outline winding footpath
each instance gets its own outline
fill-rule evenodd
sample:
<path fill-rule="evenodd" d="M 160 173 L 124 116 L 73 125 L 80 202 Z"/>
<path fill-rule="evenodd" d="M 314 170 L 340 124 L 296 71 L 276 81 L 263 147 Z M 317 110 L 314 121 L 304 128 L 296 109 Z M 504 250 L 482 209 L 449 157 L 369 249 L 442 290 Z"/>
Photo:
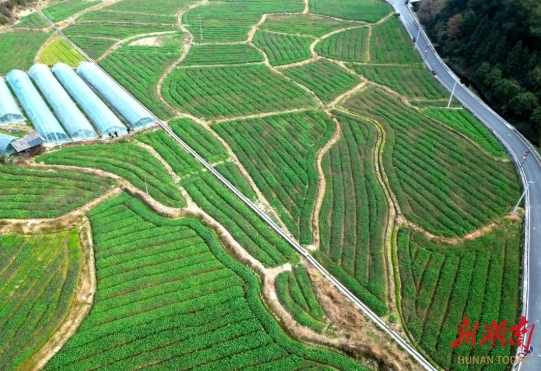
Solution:
<path fill-rule="evenodd" d="M 425 32 L 421 29 L 415 46 L 429 68 L 436 73 L 436 77 L 444 87 L 451 91 L 457 81 L 454 94 L 455 98 L 460 102 L 494 133 L 504 145 L 515 163 L 524 186 L 529 182 L 536 182 L 531 184 L 525 198 L 525 222 L 524 229 L 523 282 L 522 313 L 528 320 L 529 324 L 535 324 L 537 328 L 541 328 L 541 281 L 537 275 L 541 270 L 541 159 L 539 155 L 527 140 L 514 128 L 477 97 L 468 89 L 460 83 L 458 77 L 448 68 L 435 51 Z M 412 38 L 417 36 L 420 26 L 403 0 L 387 0 L 400 15 L 401 20 Z M 541 370 L 541 356 L 537 355 L 541 346 L 541 337 L 538 330 L 532 338 L 533 354 L 529 356 L 528 363 L 521 363 L 517 368 L 522 371 L 534 371 Z M 521 167 L 522 157 L 529 149 L 532 153 Z"/>

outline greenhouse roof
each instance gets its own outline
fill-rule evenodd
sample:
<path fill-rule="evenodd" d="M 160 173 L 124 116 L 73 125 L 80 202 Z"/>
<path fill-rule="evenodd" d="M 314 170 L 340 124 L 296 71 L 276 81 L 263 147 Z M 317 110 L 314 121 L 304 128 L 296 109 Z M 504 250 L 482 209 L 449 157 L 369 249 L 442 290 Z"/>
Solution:
<path fill-rule="evenodd" d="M 116 131 L 119 135 L 127 132 L 126 128 L 117 117 L 101 100 L 71 67 L 63 63 L 58 63 L 53 66 L 52 71 L 57 79 L 95 125 L 101 135 L 106 136 L 112 134 Z"/>
<path fill-rule="evenodd" d="M 16 122 L 25 121 L 25 118 L 21 112 L 21 111 L 11 92 L 2 77 L 0 77 L 0 125 L 4 125 Z"/>
<path fill-rule="evenodd" d="M 66 133 L 32 83 L 30 79 L 26 73 L 20 70 L 13 70 L 7 74 L 6 79 L 12 88 L 18 98 L 26 113 L 34 125 L 39 134 L 49 143 L 56 143 L 65 142 L 70 140 Z"/>
<path fill-rule="evenodd" d="M 36 132 L 32 132 L 21 138 L 16 138 L 11 144 L 13 148 L 14 148 L 16 152 L 21 152 L 28 149 L 38 146 L 44 142 L 43 138 Z"/>
<path fill-rule="evenodd" d="M 34 81 L 68 133 L 73 140 L 80 140 L 92 138 L 96 138 L 97 135 L 92 126 L 60 84 L 56 79 L 47 66 L 43 64 L 36 64 L 30 68 L 28 74 Z"/>
<path fill-rule="evenodd" d="M 14 151 L 13 147 L 11 146 L 11 142 L 19 138 L 0 133 L 0 155 L 5 156 L 6 156 L 13 153 Z"/>
<path fill-rule="evenodd" d="M 98 67 L 90 62 L 82 62 L 77 69 L 78 74 L 82 76 L 89 84 L 93 86 L 110 105 L 136 130 L 146 127 L 155 123 L 155 121 L 148 111 L 143 107 L 113 80 Z"/>

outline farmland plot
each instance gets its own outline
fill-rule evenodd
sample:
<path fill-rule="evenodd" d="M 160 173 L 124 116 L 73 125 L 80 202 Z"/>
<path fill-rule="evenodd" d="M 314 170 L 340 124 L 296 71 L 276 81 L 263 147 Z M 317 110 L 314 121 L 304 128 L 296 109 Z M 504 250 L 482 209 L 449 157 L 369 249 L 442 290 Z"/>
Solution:
<path fill-rule="evenodd" d="M 309 93 L 262 65 L 248 65 L 250 66 L 229 67 L 175 68 L 163 83 L 162 91 L 165 99 L 176 108 L 190 113 L 198 117 L 210 119 L 227 118 L 246 115 L 300 108 L 307 108 L 315 106 L 315 101 Z"/>
<path fill-rule="evenodd" d="M 491 324 L 493 320 L 499 323 L 504 320 L 508 320 L 508 327 L 516 325 L 520 309 L 520 260 L 521 230 L 520 225 L 508 222 L 493 232 L 473 241 L 453 246 L 444 246 L 428 241 L 422 236 L 408 229 L 400 229 L 398 233 L 398 262 L 401 282 L 402 312 L 406 325 L 416 342 L 440 365 L 449 370 L 465 370 L 456 361 L 457 357 L 480 356 L 508 356 L 516 354 L 506 341 L 506 347 L 497 346 L 490 348 L 490 341 L 483 346 L 479 346 L 480 337 L 473 351 L 469 344 L 455 349 L 448 345 L 458 337 L 457 328 L 465 315 L 471 323 L 479 321 L 482 329 L 483 324 Z M 490 370 L 508 370 L 508 365 L 496 364 Z"/>
<path fill-rule="evenodd" d="M 177 18 L 173 15 L 168 15 L 146 14 L 127 12 L 109 11 L 107 6 L 106 10 L 100 10 L 88 12 L 79 17 L 77 21 L 82 23 L 87 22 L 95 22 L 118 23 L 127 24 L 131 23 L 136 24 L 169 24 L 173 25 L 177 23 Z"/>
<path fill-rule="evenodd" d="M 230 122 L 213 126 L 217 133 L 228 142 L 261 191 L 269 201 L 289 230 L 304 244 L 312 242 L 310 219 L 317 190 L 317 173 L 315 167 L 316 152 L 333 136 L 335 126 L 331 119 L 321 111 L 309 111 L 304 113 L 280 115 L 259 119 L 254 119 Z"/>
<path fill-rule="evenodd" d="M 233 64 L 248 63 L 263 62 L 264 60 L 263 55 L 256 49 L 252 46 L 247 44 L 236 44 L 230 45 L 226 44 L 220 45 L 206 45 L 195 45 L 191 47 L 188 54 L 181 64 L 182 66 L 189 65 L 195 65 L 199 64 L 204 65 Z"/>
<path fill-rule="evenodd" d="M 13 69 L 28 70 L 34 63 L 34 59 L 42 44 L 44 44 L 51 34 L 51 32 L 37 32 L 18 30 L 17 31 L 0 33 L 0 75 L 4 76 Z"/>
<path fill-rule="evenodd" d="M 99 37 L 73 36 L 70 37 L 72 43 L 73 42 L 92 58 L 95 59 L 99 58 L 119 40 L 113 38 Z"/>
<path fill-rule="evenodd" d="M 520 188 L 513 166 L 509 163 L 496 163 L 488 156 L 478 151 L 472 143 L 403 104 L 393 97 L 375 88 L 368 88 L 346 101 L 343 105 L 346 109 L 368 117 L 381 123 L 386 133 L 386 142 L 383 155 L 384 169 L 403 214 L 410 220 L 437 235 L 450 236 L 462 236 L 507 213 L 520 195 Z"/>
<path fill-rule="evenodd" d="M 52 218 L 60 216 L 77 208 L 104 194 L 114 184 L 110 180 L 86 174 L 81 174 L 71 171 L 57 171 L 33 170 L 7 165 L 0 165 L 0 188 L 3 192 L 0 196 L 0 218 L 24 219 L 29 218 Z"/>
<path fill-rule="evenodd" d="M 252 272 L 231 258 L 223 249 L 215 235 L 194 219 L 169 220 L 152 213 L 138 200 L 125 194 L 103 204 L 89 213 L 94 236 L 98 283 L 94 307 L 77 332 L 49 363 L 45 370 L 89 370 L 104 367 L 123 369 L 149 368 L 172 369 L 194 368 L 199 370 L 252 368 L 291 369 L 324 365 L 343 370 L 366 370 L 347 358 L 335 353 L 307 346 L 289 339 L 260 301 L 259 282 Z"/>
<path fill-rule="evenodd" d="M 353 20 L 364 21 L 374 23 L 391 13 L 392 9 L 387 3 L 375 0 L 342 0 L 338 1 L 334 0 L 310 0 L 309 8 L 311 13 L 316 14 L 320 14 L 348 20 Z"/>
<path fill-rule="evenodd" d="M 43 14 L 53 22 L 58 22 L 64 20 L 81 11 L 88 8 L 99 4 L 102 0 L 70 0 L 66 1 L 60 1 L 49 7 L 43 9 Z"/>
<path fill-rule="evenodd" d="M 157 15 L 168 15 L 172 16 L 177 14 L 180 10 L 189 6 L 197 2 L 197 0 L 154 0 L 150 1 L 146 0 L 122 0 L 111 5 L 104 9 L 108 11 L 116 12 L 137 13 Z"/>
<path fill-rule="evenodd" d="M 358 77 L 335 64 L 326 60 L 320 60 L 302 65 L 289 68 L 283 70 L 284 74 L 289 77 L 307 87 L 312 91 L 325 103 L 329 103 L 335 99 L 340 95 L 353 88 L 361 82 Z"/>
<path fill-rule="evenodd" d="M 328 258 L 322 261 L 327 266 L 335 266 L 336 277 L 342 280 L 358 293 L 363 293 L 363 301 L 374 309 L 385 303 L 387 289 L 384 250 L 384 237 L 388 211 L 388 207 L 382 187 L 377 180 L 374 159 L 377 135 L 375 127 L 369 122 L 338 112 L 334 112 L 341 126 L 341 138 L 324 157 L 322 164 L 326 180 L 325 196 L 319 217 L 320 223 L 320 252 Z"/>
<path fill-rule="evenodd" d="M 67 27 L 62 31 L 70 38 L 73 36 L 86 36 L 91 35 L 95 38 L 99 37 L 112 38 L 120 40 L 141 34 L 165 32 L 171 32 L 178 30 L 172 25 L 154 25 L 149 29 L 149 25 L 133 24 L 97 23 L 77 23 Z"/>
<path fill-rule="evenodd" d="M 276 14 L 267 16 L 265 22 L 260 26 L 260 30 L 278 32 L 290 34 L 311 36 L 316 37 L 320 37 L 338 29 L 360 25 L 361 23 L 358 22 L 342 21 L 330 18 L 307 14 L 281 15 Z"/>
<path fill-rule="evenodd" d="M 262 50 L 268 56 L 270 64 L 274 66 L 284 65 L 298 62 L 309 59 L 312 57 L 310 50 L 310 45 L 315 39 L 311 38 L 311 37 L 288 35 L 270 32 L 258 31 L 255 35 L 253 40 L 254 44 Z"/>
<path fill-rule="evenodd" d="M 49 25 L 38 13 L 34 12 L 24 17 L 12 27 L 15 28 L 24 28 L 37 29 L 41 29 L 49 27 Z"/>
<path fill-rule="evenodd" d="M 87 60 L 65 40 L 61 38 L 59 38 L 48 45 L 47 47 L 40 56 L 40 61 L 48 66 L 52 66 L 58 62 L 62 62 L 67 64 L 75 68 L 80 62 Z"/>
<path fill-rule="evenodd" d="M 379 64 L 421 64 L 422 60 L 412 46 L 412 42 L 409 37 L 406 31 L 398 19 L 393 17 L 378 25 L 372 26 L 372 36 L 370 42 L 370 63 Z"/>
<path fill-rule="evenodd" d="M 316 43 L 315 51 L 320 55 L 329 58 L 343 61 L 362 62 L 367 62 L 369 43 L 368 36 L 369 32 L 367 27 L 358 27 L 360 28 L 349 29 L 332 35 L 324 39 L 317 44 Z"/>

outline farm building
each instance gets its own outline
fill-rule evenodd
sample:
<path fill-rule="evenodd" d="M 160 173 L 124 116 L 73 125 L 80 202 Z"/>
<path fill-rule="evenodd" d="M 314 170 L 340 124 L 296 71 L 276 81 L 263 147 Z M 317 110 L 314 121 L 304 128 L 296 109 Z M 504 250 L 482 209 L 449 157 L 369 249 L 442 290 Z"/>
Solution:
<path fill-rule="evenodd" d="M 36 84 L 54 112 L 67 131 L 72 140 L 82 140 L 98 137 L 92 126 L 60 84 L 56 79 L 47 66 L 42 64 L 35 64 L 28 72 L 29 76 L 33 79 Z"/>
<path fill-rule="evenodd" d="M 16 138 L 11 142 L 11 146 L 14 148 L 17 153 L 20 153 L 42 145 L 44 142 L 43 138 L 36 132 L 31 132 L 21 138 Z"/>
<path fill-rule="evenodd" d="M 25 119 L 18 106 L 7 85 L 2 77 L 0 77 L 0 125 L 5 125 L 16 122 L 24 122 Z"/>
<path fill-rule="evenodd" d="M 95 65 L 89 62 L 82 62 L 77 69 L 78 74 L 98 92 L 135 130 L 144 128 L 155 123 L 155 121 L 146 109 L 145 109 L 126 92 L 113 80 Z"/>
<path fill-rule="evenodd" d="M 94 124 L 102 136 L 107 136 L 116 132 L 120 135 L 128 132 L 125 127 L 116 116 L 86 84 L 71 67 L 63 63 L 58 63 L 53 66 L 52 71 L 55 76 L 65 89 L 82 109 Z"/>
<path fill-rule="evenodd" d="M 7 81 L 12 88 L 21 104 L 40 135 L 44 138 L 47 143 L 57 143 L 71 141 L 66 133 L 41 96 L 26 73 L 20 70 L 12 70 L 7 75 Z"/>
<path fill-rule="evenodd" d="M 2 156 L 6 156 L 13 153 L 15 151 L 14 150 L 11 144 L 14 141 L 18 139 L 19 138 L 0 133 L 0 155 Z"/>

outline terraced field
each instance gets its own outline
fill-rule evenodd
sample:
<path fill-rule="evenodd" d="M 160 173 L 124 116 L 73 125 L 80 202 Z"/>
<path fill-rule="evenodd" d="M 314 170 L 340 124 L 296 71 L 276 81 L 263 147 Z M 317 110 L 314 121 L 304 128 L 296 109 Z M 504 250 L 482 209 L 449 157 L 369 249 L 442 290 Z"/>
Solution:
<path fill-rule="evenodd" d="M 0 236 L 0 327 L 2 334 L 0 341 L 0 363 L 2 369 L 32 369 L 39 359 L 31 358 L 50 338 L 63 323 L 73 302 L 75 290 L 79 282 L 81 270 L 81 247 L 79 241 L 79 234 L 77 230 L 72 230 L 55 234 L 37 235 L 29 236 L 13 234 Z"/>
<path fill-rule="evenodd" d="M 259 31 L 255 35 L 253 40 L 254 44 L 258 47 L 268 56 L 270 64 L 273 66 L 279 66 L 303 61 L 311 58 L 310 46 L 315 39 L 310 37 L 290 35 L 270 32 Z"/>
<path fill-rule="evenodd" d="M 34 12 L 24 17 L 12 27 L 15 28 L 22 28 L 37 29 L 41 29 L 49 27 L 49 25 L 38 13 Z"/>
<path fill-rule="evenodd" d="M 52 34 L 49 32 L 37 32 L 22 30 L 15 30 L 13 31 L 0 33 L 0 75 L 4 76 L 13 69 L 17 69 L 28 70 L 34 63 L 34 58 L 41 46 L 48 38 Z"/>
<path fill-rule="evenodd" d="M 412 42 L 399 20 L 394 17 L 378 25 L 372 26 L 372 34 L 370 42 L 370 62 L 376 64 L 418 64 L 422 63 L 420 56 L 414 50 L 412 46 Z"/>
<path fill-rule="evenodd" d="M 260 30 L 277 32 L 296 35 L 304 35 L 316 37 L 321 37 L 333 31 L 348 27 L 357 26 L 361 25 L 363 23 L 339 20 L 331 18 L 308 14 L 304 15 L 288 15 L 276 14 L 267 16 L 265 22 L 260 26 Z"/>
<path fill-rule="evenodd" d="M 319 55 L 329 58 L 343 61 L 362 62 L 368 62 L 369 38 L 369 28 L 365 27 L 360 27 L 358 28 L 348 29 L 344 31 L 336 33 L 324 39 L 316 45 L 315 50 Z"/>
<path fill-rule="evenodd" d="M 361 1 L 351 0 L 343 0 L 339 2 L 331 0 L 310 0 L 309 6 L 310 8 L 310 12 L 314 14 L 320 14 L 347 20 L 358 20 L 373 23 L 378 21 L 390 13 L 392 9 L 387 3 L 375 0 L 365 0 Z"/>
<path fill-rule="evenodd" d="M 264 59 L 262 54 L 258 50 L 251 46 L 246 44 L 235 44 L 231 45 L 227 44 L 217 45 L 199 45 L 191 47 L 189 53 L 182 62 L 181 66 L 192 65 L 213 65 L 228 64 L 251 63 L 263 62 Z"/>
<path fill-rule="evenodd" d="M 48 18 L 54 22 L 62 21 L 70 17 L 75 14 L 80 12 L 88 8 L 99 4 L 102 0 L 70 0 L 66 1 L 59 1 L 52 5 L 43 9 L 43 14 Z"/>
<path fill-rule="evenodd" d="M 210 369 L 222 368 L 283 369 L 313 368 L 323 365 L 344 370 L 365 369 L 347 358 L 329 351 L 309 348 L 288 338 L 278 324 L 264 309 L 259 296 L 259 284 L 253 273 L 226 254 L 215 236 L 196 220 L 190 219 L 171 221 L 153 214 L 140 202 L 123 193 L 122 196 L 101 205 L 89 214 L 95 240 L 98 287 L 92 312 L 75 335 L 47 365 L 46 370 L 88 370 L 105 366 L 119 369 L 142 367 L 177 369 L 185 368 Z"/>

